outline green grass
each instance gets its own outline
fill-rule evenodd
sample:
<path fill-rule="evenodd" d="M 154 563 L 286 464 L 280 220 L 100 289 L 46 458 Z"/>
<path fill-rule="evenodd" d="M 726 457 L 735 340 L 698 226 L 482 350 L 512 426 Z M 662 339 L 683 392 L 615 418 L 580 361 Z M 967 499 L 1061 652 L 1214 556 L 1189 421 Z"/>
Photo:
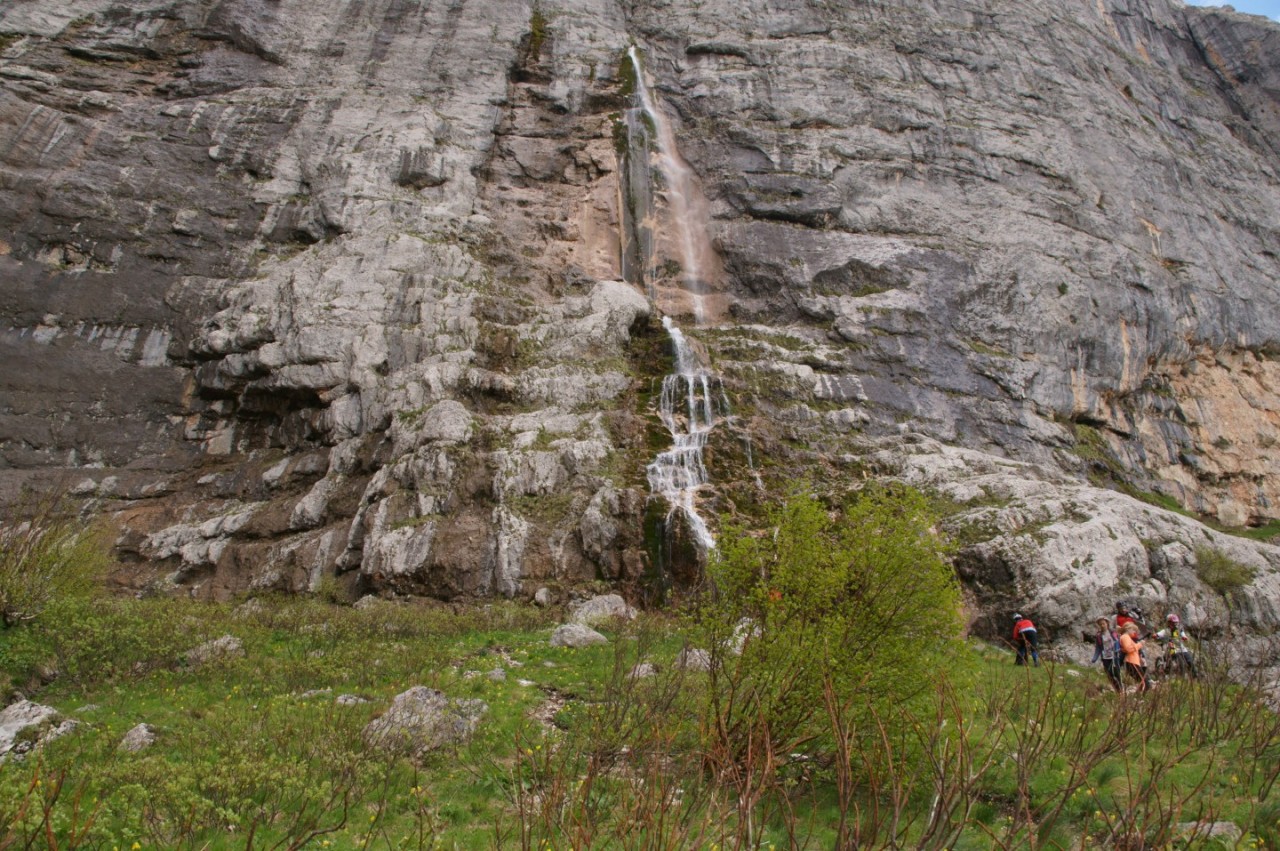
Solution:
<path fill-rule="evenodd" d="M 1280 520 L 1271 520 L 1265 524 L 1255 527 L 1250 527 L 1236 531 L 1235 534 L 1255 540 L 1268 541 L 1280 535 Z"/>
<path fill-rule="evenodd" d="M 972 339 L 967 342 L 971 349 L 976 353 L 988 356 L 1006 358 L 1010 356 L 1006 350 L 991 345 L 977 339 Z"/>
<path fill-rule="evenodd" d="M 9 763 L 0 769 L 1 800 L 16 808 L 15 798 L 38 772 L 51 776 L 76 765 L 70 780 L 81 794 L 103 802 L 94 829 L 113 843 L 141 842 L 145 847 L 177 847 L 185 831 L 214 847 L 242 847 L 242 834 L 257 818 L 264 833 L 278 829 L 280 812 L 295 812 L 329 799 L 330 793 L 351 798 L 342 841 L 355 843 L 373 827 L 397 835 L 407 830 L 406 813 L 418 813 L 407 796 L 414 768 L 367 750 L 359 732 L 395 695 L 415 684 L 436 687 L 455 697 L 480 697 L 492 708 L 471 748 L 486 759 L 443 759 L 432 777 L 435 797 L 449 805 L 431 810 L 459 836 L 489 836 L 497 819 L 492 802 L 469 791 L 502 760 L 510 758 L 516 734 L 530 725 L 525 714 L 545 699 L 543 688 L 584 694 L 607 652 L 591 649 L 571 653 L 547 645 L 547 616 L 539 610 L 499 606 L 458 615 L 443 609 L 387 605 L 364 611 L 303 600 L 276 600 L 264 612 L 238 620 L 227 607 L 162 600 L 114 600 L 96 617 L 77 613 L 98 626 L 82 632 L 87 645 L 38 627 L 7 633 L 3 661 L 8 677 L 30 691 L 39 666 L 59 668 L 64 674 L 34 696 L 83 722 L 77 734 L 49 743 L 39 766 Z M 242 639 L 247 656 L 190 670 L 182 661 L 185 650 L 224 632 Z M 136 756 L 114 750 L 126 730 L 143 721 L 160 730 L 160 743 Z M 510 670 L 505 683 L 466 674 L 500 667 Z M 369 702 L 341 707 L 334 700 L 340 694 L 355 694 Z M 317 688 L 331 691 L 304 700 L 300 695 Z M 536 680 L 537 686 L 519 685 L 522 674 Z M 102 665 L 88 661 L 98 647 Z M 82 714 L 75 711 L 86 704 L 98 707 Z"/>
<path fill-rule="evenodd" d="M 62 603 L 49 617 L 0 633 L 0 670 L 13 688 L 82 722 L 76 732 L 46 744 L 33 757 L 0 765 L 0 845 L 44 844 L 45 816 L 60 848 L 344 848 L 643 847 L 746 847 L 739 779 L 757 778 L 749 847 L 787 847 L 793 831 L 813 849 L 835 845 L 841 811 L 852 813 L 864 847 L 883 847 L 891 835 L 910 847 L 984 849 L 1026 846 L 1037 829 L 1041 847 L 1077 847 L 1086 833 L 1101 846 L 1134 827 L 1174 848 L 1166 824 L 1200 818 L 1231 820 L 1274 848 L 1280 806 L 1272 789 L 1280 759 L 1280 722 L 1246 690 L 1216 680 L 1168 682 L 1148 696 L 1119 697 L 1107 692 L 1098 669 L 1071 676 L 1067 666 L 1014 668 L 1008 653 L 977 643 L 963 645 L 937 686 L 920 671 L 922 690 L 903 715 L 880 715 L 890 737 L 849 729 L 844 754 L 854 782 L 842 808 L 838 772 L 840 745 L 823 725 L 765 765 L 757 753 L 728 758 L 707 743 L 709 678 L 672 665 L 691 624 L 676 615 L 649 615 L 626 627 L 607 629 L 611 645 L 576 650 L 550 647 L 547 638 L 562 614 L 504 602 L 467 608 L 389 603 L 362 610 L 298 598 L 267 599 L 261 611 L 236 617 L 233 607 L 177 599 L 111 599 Z M 360 731 L 400 693 L 415 684 L 438 688 L 451 697 L 484 699 L 490 708 L 471 743 L 412 762 L 366 748 Z M 242 640 L 247 655 L 193 669 L 183 661 L 190 647 L 229 632 Z M 158 744 L 134 755 L 117 749 L 123 733 L 142 721 L 158 729 Z M 943 828 L 930 838 L 927 818 L 940 787 L 945 792 Z M 627 673 L 640 658 L 658 663 L 658 677 L 630 681 Z M 337 705 L 340 694 L 358 695 L 366 703 Z M 502 682 L 483 676 L 498 666 L 508 673 Z"/>

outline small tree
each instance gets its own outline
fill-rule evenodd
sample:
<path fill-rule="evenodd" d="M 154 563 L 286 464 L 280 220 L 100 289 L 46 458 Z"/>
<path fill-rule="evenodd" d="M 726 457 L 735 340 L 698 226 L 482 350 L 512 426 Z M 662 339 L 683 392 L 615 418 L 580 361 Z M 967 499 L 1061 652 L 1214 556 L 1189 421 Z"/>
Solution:
<path fill-rule="evenodd" d="M 37 501 L 26 518 L 0 525 L 0 627 L 7 628 L 38 617 L 53 601 L 89 593 L 95 589 L 106 563 L 103 547 L 91 528 L 64 509 L 57 499 L 48 498 Z"/>
<path fill-rule="evenodd" d="M 863 706 L 868 715 L 927 691 L 960 627 L 960 592 L 940 539 L 932 531 L 934 519 L 923 494 L 905 486 L 871 484 L 834 510 L 801 490 L 767 511 L 763 530 L 726 526 L 707 570 L 712 585 L 697 613 L 712 655 L 708 721 L 710 734 L 729 760 L 754 759 L 770 749 L 790 753 L 825 735 L 824 700 Z"/>

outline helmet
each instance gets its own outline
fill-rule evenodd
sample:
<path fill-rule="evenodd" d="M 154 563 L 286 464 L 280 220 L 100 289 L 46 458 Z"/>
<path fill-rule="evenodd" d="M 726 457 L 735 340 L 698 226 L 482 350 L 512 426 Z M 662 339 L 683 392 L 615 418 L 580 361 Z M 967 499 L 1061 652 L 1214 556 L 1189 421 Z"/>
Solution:
<path fill-rule="evenodd" d="M 1019 613 L 1015 613 L 1013 616 L 1014 621 L 1015 620 L 1021 620 L 1023 616 Z"/>
<path fill-rule="evenodd" d="M 1168 622 L 1174 624 L 1180 623 L 1180 617 L 1175 613 L 1170 613 L 1167 618 Z"/>

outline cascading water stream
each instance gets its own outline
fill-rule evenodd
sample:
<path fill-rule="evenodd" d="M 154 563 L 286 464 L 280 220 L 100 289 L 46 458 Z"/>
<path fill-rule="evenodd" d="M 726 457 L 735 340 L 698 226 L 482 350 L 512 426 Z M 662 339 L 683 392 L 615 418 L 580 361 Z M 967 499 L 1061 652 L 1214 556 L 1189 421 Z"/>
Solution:
<path fill-rule="evenodd" d="M 646 469 L 651 492 L 662 496 L 668 504 L 667 524 L 677 511 L 683 515 L 702 553 L 714 547 L 714 539 L 697 509 L 695 500 L 699 488 L 708 482 L 703 453 L 709 436 L 717 421 L 713 388 L 718 388 L 719 378 L 700 365 L 685 336 L 669 317 L 664 317 L 663 323 L 669 334 L 675 353 L 675 371 L 664 378 L 659 404 L 659 416 L 671 434 L 673 442 L 671 448 L 658 454 Z"/>
<path fill-rule="evenodd" d="M 641 273 L 652 300 L 658 301 L 655 280 L 662 272 L 655 268 L 656 246 L 664 246 L 679 256 L 679 287 L 690 300 L 695 323 L 704 321 L 704 274 L 715 262 L 706 225 L 705 200 L 698 191 L 693 172 L 678 152 L 673 131 L 646 84 L 638 53 L 634 46 L 627 51 L 635 76 L 636 105 L 626 116 L 628 135 L 627 202 L 634 226 L 630 251 L 624 249 L 624 267 L 628 259 Z M 700 361 L 693 346 L 669 315 L 662 319 L 674 349 L 675 369 L 663 381 L 658 414 L 672 437 L 672 447 L 658 454 L 646 469 L 651 493 L 665 502 L 666 510 L 662 522 L 667 568 L 671 568 L 671 539 L 688 535 L 700 561 L 716 543 L 697 507 L 698 491 L 709 482 L 703 455 L 709 436 L 728 407 L 718 377 Z M 651 167 L 661 179 L 662 215 L 655 208 Z"/>

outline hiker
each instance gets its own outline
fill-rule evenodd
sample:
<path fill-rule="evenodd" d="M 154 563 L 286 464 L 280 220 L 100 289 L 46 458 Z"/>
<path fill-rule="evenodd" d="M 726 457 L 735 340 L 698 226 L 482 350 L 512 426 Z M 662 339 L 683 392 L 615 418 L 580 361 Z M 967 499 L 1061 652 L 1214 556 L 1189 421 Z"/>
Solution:
<path fill-rule="evenodd" d="M 1116 601 L 1115 607 L 1116 611 L 1116 629 L 1121 632 L 1125 625 L 1131 622 L 1137 624 L 1141 630 L 1146 627 L 1141 623 L 1143 617 L 1142 612 L 1129 601 L 1126 600 Z"/>
<path fill-rule="evenodd" d="M 1149 634 L 1150 630 L 1143 622 L 1144 616 L 1140 609 L 1129 600 L 1121 600 L 1116 602 L 1116 630 L 1121 633 L 1127 623 L 1134 623 L 1139 629 L 1139 635 Z M 1146 662 L 1146 652 L 1140 651 L 1141 663 L 1145 670 Z"/>
<path fill-rule="evenodd" d="M 1111 627 L 1109 620 L 1103 616 L 1096 620 L 1096 625 L 1098 630 L 1094 638 L 1095 650 L 1091 664 L 1101 659 L 1105 671 L 1114 689 L 1118 692 L 1123 692 L 1122 667 L 1122 659 L 1123 655 L 1118 634 Z"/>
<path fill-rule="evenodd" d="M 1198 676 L 1193 655 L 1189 646 L 1189 636 L 1182 628 L 1179 616 L 1175 613 L 1170 613 L 1167 618 L 1167 627 L 1157 632 L 1154 636 L 1159 643 L 1166 646 L 1164 656 L 1166 660 L 1166 670 L 1172 673 L 1175 668 L 1181 668 L 1194 678 Z"/>
<path fill-rule="evenodd" d="M 1039 666 L 1040 662 L 1038 654 L 1038 634 L 1033 622 L 1019 614 L 1013 614 L 1014 622 L 1013 636 L 1017 651 L 1015 665 L 1025 665 L 1029 653 L 1035 666 Z"/>
<path fill-rule="evenodd" d="M 1136 682 L 1136 691 L 1141 692 L 1147 691 L 1149 686 L 1141 654 L 1144 642 L 1138 640 L 1139 628 L 1136 622 L 1131 620 L 1124 625 L 1120 632 L 1120 641 L 1121 649 L 1124 655 L 1124 667 L 1130 678 Z"/>

